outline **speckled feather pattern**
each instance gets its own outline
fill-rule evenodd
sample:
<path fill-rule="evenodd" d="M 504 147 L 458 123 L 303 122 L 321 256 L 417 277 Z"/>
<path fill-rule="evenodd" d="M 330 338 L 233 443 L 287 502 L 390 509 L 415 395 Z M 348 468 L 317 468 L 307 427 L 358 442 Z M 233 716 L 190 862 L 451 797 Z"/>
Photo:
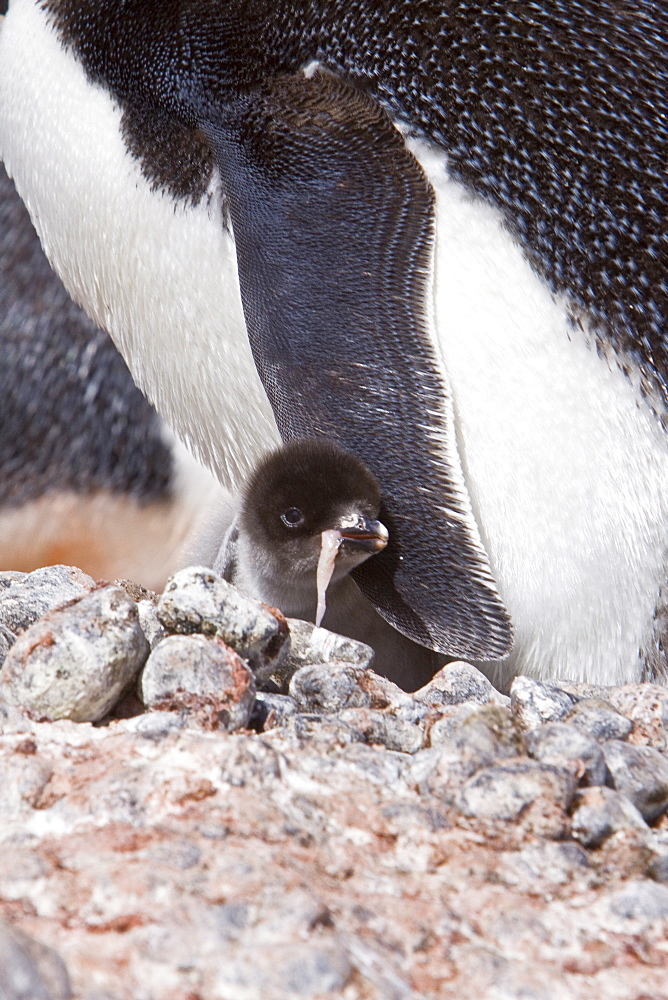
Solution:
<path fill-rule="evenodd" d="M 668 9 L 657 2 L 570 2 L 400 3 L 268 4 L 193 0 L 181 5 L 136 2 L 92 13 L 85 0 L 46 0 L 62 32 L 74 44 L 93 78 L 105 78 L 120 97 L 136 87 L 138 76 L 154 102 L 163 103 L 192 122 L 192 109 L 198 102 L 228 100 L 264 77 L 296 70 L 311 58 L 359 83 L 414 128 L 445 146 L 453 176 L 498 207 L 535 267 L 556 292 L 567 292 L 618 351 L 631 352 L 666 393 L 666 318 L 668 311 L 668 174 Z M 131 13 L 143 23 L 137 37 L 162 39 L 129 60 L 121 23 Z M 146 160 L 146 171 L 157 178 L 156 164 Z M 165 45 L 171 45 L 174 56 L 165 61 Z"/>
<path fill-rule="evenodd" d="M 96 328 L 72 301 L 46 261 L 26 211 L 5 172 L 0 165 L 0 435 L 0 505 L 19 505 L 54 490 L 88 493 L 101 489 L 132 497 L 143 503 L 169 499 L 174 464 L 157 415 L 132 383 L 127 367 L 106 332 Z"/>

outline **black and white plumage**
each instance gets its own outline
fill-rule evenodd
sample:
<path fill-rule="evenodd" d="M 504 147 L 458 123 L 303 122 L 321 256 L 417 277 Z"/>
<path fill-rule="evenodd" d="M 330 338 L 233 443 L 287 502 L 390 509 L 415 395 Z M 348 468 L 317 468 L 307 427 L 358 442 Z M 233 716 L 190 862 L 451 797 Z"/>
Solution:
<path fill-rule="evenodd" d="M 223 478 L 244 473 L 276 436 L 326 435 L 361 455 L 380 480 L 391 543 L 355 575 L 385 617 L 413 637 L 453 655 L 478 659 L 506 680 L 516 670 L 610 682 L 664 674 L 664 588 L 668 567 L 668 455 L 665 438 L 667 257 L 666 186 L 668 13 L 653 2 L 508 2 L 265 2 L 171 0 L 11 0 L 0 36 L 0 149 L 33 215 L 48 253 L 73 295 L 114 335 L 138 382 L 178 431 Z"/>
<path fill-rule="evenodd" d="M 159 589 L 181 561 L 180 554 L 207 503 L 218 492 L 210 476 L 189 457 L 131 381 L 130 373 L 107 334 L 98 328 L 76 307 L 46 260 L 23 204 L 0 164 L 0 568 L 29 571 L 55 561 L 79 566 L 98 578 L 126 577 Z"/>
<path fill-rule="evenodd" d="M 375 652 L 373 668 L 406 688 L 415 689 L 428 681 L 441 663 L 435 653 L 412 642 L 385 622 L 361 593 L 349 575 L 352 570 L 387 547 L 388 531 L 378 519 L 381 498 L 379 485 L 371 472 L 357 457 L 324 439 L 297 439 L 265 456 L 253 471 L 242 490 L 238 511 L 226 535 L 213 567 L 242 590 L 283 611 L 287 616 L 308 620 L 371 645 Z"/>

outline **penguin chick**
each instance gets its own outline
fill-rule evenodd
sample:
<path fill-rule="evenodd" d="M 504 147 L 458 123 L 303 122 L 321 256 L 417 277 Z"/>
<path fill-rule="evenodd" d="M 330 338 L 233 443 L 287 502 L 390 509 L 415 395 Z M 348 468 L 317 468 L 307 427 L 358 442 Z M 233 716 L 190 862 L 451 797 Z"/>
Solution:
<path fill-rule="evenodd" d="M 442 657 L 408 639 L 383 620 L 349 576 L 351 570 L 387 546 L 388 531 L 378 519 L 381 499 L 380 488 L 372 473 L 361 460 L 332 442 L 318 439 L 298 439 L 269 454 L 258 464 L 243 488 L 239 512 L 228 531 L 213 568 L 246 592 L 282 610 L 287 616 L 307 620 L 371 645 L 374 650 L 374 669 L 407 689 L 414 689 L 427 682 L 442 663 Z"/>

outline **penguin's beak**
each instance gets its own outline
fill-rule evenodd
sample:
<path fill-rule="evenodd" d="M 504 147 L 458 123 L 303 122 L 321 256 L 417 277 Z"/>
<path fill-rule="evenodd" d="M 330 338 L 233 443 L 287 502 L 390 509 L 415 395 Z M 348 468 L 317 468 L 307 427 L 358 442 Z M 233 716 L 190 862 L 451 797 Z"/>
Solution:
<path fill-rule="evenodd" d="M 387 528 L 379 521 L 363 517 L 358 517 L 356 524 L 342 523 L 338 529 L 342 540 L 342 544 L 349 553 L 355 552 L 372 554 L 380 552 L 387 546 L 389 535 Z"/>

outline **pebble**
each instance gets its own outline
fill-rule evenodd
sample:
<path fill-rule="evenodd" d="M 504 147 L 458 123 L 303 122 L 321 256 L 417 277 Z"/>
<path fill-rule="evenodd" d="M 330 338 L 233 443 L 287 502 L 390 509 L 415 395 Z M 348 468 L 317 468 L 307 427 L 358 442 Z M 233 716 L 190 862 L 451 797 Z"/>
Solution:
<path fill-rule="evenodd" d="M 483 706 L 474 702 L 462 704 L 453 714 L 445 715 L 432 723 L 429 733 L 431 746 L 451 743 L 458 750 L 475 745 L 488 747 L 495 757 L 507 757 L 519 753 L 519 740 L 510 710 L 504 706 L 491 704 Z"/>
<path fill-rule="evenodd" d="M 28 574 L 0 573 L 0 623 L 10 634 L 19 635 L 45 614 L 91 592 L 96 586 L 95 581 L 78 568 L 61 565 L 55 565 L 38 569 Z"/>
<path fill-rule="evenodd" d="M 234 610 L 214 574 L 197 568 L 175 576 L 159 607 L 141 590 L 120 597 L 133 607 L 146 661 L 139 688 L 148 711 L 128 718 L 106 716 L 100 726 L 34 723 L 12 703 L 0 701 L 1 760 L 0 813 L 7 831 L 0 854 L 0 879 L 8 912 L 18 899 L 57 914 L 63 900 L 89 923 L 83 929 L 49 922 L 50 941 L 67 941 L 68 962 L 87 952 L 70 937 L 91 927 L 110 950 L 109 1000 L 124 992 L 113 970 L 119 948 L 136 1000 L 166 995 L 151 977 L 161 963 L 176 985 L 173 995 L 293 998 L 376 996 L 401 1000 L 460 989 L 474 977 L 476 995 L 490 996 L 498 980 L 504 996 L 567 996 L 570 984 L 592 977 L 594 995 L 607 995 L 607 963 L 625 944 L 605 935 L 626 934 L 643 943 L 642 962 L 623 962 L 610 976 L 638 976 L 624 996 L 656 995 L 664 952 L 645 967 L 647 948 L 662 948 L 668 896 L 668 827 L 648 828 L 668 805 L 668 760 L 654 748 L 637 744 L 658 737 L 666 719 L 667 691 L 652 684 L 607 689 L 519 678 L 507 700 L 472 665 L 453 661 L 413 696 L 374 673 L 369 648 L 306 623 L 284 622 L 261 604 Z M 83 635 L 82 607 L 112 589 L 105 586 L 30 626 L 15 642 L 8 663 L 28 637 L 62 619 Z M 0 996 L 59 999 L 54 978 L 31 981 L 28 992 L 11 994 L 0 977 Z M 70 648 L 67 671 L 86 689 L 90 684 L 80 653 Z M 547 994 L 530 972 L 537 951 L 554 977 Z M 313 872 L 325 872 L 326 905 L 293 886 L 319 883 Z M 28 580 L 0 577 L 0 596 Z M 235 652 L 221 639 L 222 619 L 238 644 Z M 89 631 L 100 625 L 99 608 L 89 612 Z M 451 962 L 460 981 L 439 979 Z M 89 984 L 81 1000 L 93 1000 L 98 985 Z M 50 853 L 37 856 L 33 844 L 43 840 Z M 575 969 L 561 982 L 564 957 Z M 257 673 L 239 658 L 244 648 Z M 87 965 L 77 964 L 77 979 L 85 978 Z M 500 953 L 505 961 L 502 982 L 497 967 Z M 275 656 L 271 635 L 283 646 Z M 271 619 L 268 634 L 257 624 Z M 67 895 L 75 882 L 80 896 Z"/>
<path fill-rule="evenodd" d="M 573 709 L 573 698 L 559 687 L 557 683 L 543 682 L 524 676 L 514 678 L 510 691 L 511 709 L 521 729 L 530 730 L 548 722 L 557 721 L 563 718 Z"/>
<path fill-rule="evenodd" d="M 585 788 L 576 793 L 572 823 L 572 836 L 586 847 L 597 847 L 614 834 L 623 830 L 639 830 L 648 832 L 648 828 L 640 812 L 626 796 L 608 787 Z"/>
<path fill-rule="evenodd" d="M 599 742 L 604 742 L 608 740 L 624 740 L 629 735 L 633 728 L 633 723 L 614 709 L 611 705 L 599 699 L 591 699 L 578 702 L 566 719 L 569 723 L 582 729 Z"/>
<path fill-rule="evenodd" d="M 16 640 L 16 635 L 4 626 L 0 625 L 0 665 L 2 664 L 10 648 Z"/>
<path fill-rule="evenodd" d="M 625 795 L 636 807 L 647 822 L 651 822 L 659 817 L 668 807 L 668 762 L 664 756 L 652 747 L 637 747 L 618 740 L 611 740 L 603 744 L 604 757 L 615 789 Z"/>
<path fill-rule="evenodd" d="M 297 670 L 290 681 L 289 692 L 301 711 L 309 713 L 331 713 L 354 707 L 370 707 L 372 703 L 372 695 L 364 686 L 366 669 L 345 663 L 329 663 L 324 665 L 316 664 L 304 666 Z"/>
<path fill-rule="evenodd" d="M 238 654 L 220 640 L 199 635 L 173 635 L 160 642 L 150 654 L 141 675 L 139 692 L 143 704 L 152 709 L 177 711 L 181 708 L 212 729 L 220 728 L 229 731 L 246 727 L 249 722 L 255 696 L 255 686 L 253 674 Z"/>
<path fill-rule="evenodd" d="M 648 880 L 634 880 L 615 892 L 608 903 L 609 910 L 617 917 L 624 921 L 636 921 L 645 926 L 656 920 L 665 921 L 668 917 L 668 887 Z"/>
<path fill-rule="evenodd" d="M 601 748 L 595 739 L 582 729 L 569 723 L 553 722 L 541 726 L 526 733 L 523 740 L 527 752 L 532 758 L 548 763 L 558 763 L 567 759 L 577 758 L 583 762 L 585 783 L 593 786 L 606 784 L 607 769 Z"/>
<path fill-rule="evenodd" d="M 295 672 L 303 666 L 331 663 L 347 663 L 364 669 L 371 665 L 374 653 L 371 647 L 361 642 L 337 634 L 308 622 L 295 619 L 287 619 L 291 639 L 289 651 L 282 663 L 275 671 L 272 678 L 282 693 L 286 693 L 291 679 Z"/>
<path fill-rule="evenodd" d="M 72 993 L 67 969 L 59 955 L 53 950 L 30 937 L 19 929 L 0 920 L 0 997 L 4 1000 L 70 1000 Z"/>
<path fill-rule="evenodd" d="M 171 576 L 157 604 L 157 617 L 167 631 L 185 634 L 199 633 L 220 638 L 248 662 L 258 679 L 268 678 L 279 667 L 289 650 L 290 638 L 287 623 L 283 617 L 260 602 L 243 594 L 219 575 L 204 567 L 189 567 Z"/>
<path fill-rule="evenodd" d="M 413 698 L 430 706 L 449 705 L 458 705 L 468 701 L 482 704 L 491 703 L 509 705 L 511 700 L 496 689 L 482 672 L 464 661 L 454 661 L 444 666 L 437 672 L 429 683 L 414 693 Z"/>
<path fill-rule="evenodd" d="M 146 599 L 137 600 L 137 606 L 140 624 L 152 650 L 163 639 L 167 637 L 168 633 L 159 620 L 157 614 L 156 602 Z"/>
<path fill-rule="evenodd" d="M 540 796 L 552 800 L 564 809 L 568 808 L 575 792 L 576 780 L 573 774 L 563 768 L 524 758 L 499 765 L 483 768 L 465 783 L 458 798 L 458 808 L 465 816 L 488 819 L 503 820 L 516 819 L 524 809 Z"/>
<path fill-rule="evenodd" d="M 425 740 L 425 733 L 420 727 L 385 712 L 366 708 L 347 708 L 338 713 L 339 720 L 352 729 L 364 743 L 384 745 L 387 749 L 409 754 L 414 754 L 423 747 Z"/>
<path fill-rule="evenodd" d="M 422 794 L 433 794 L 446 803 L 452 803 L 465 781 L 481 769 L 505 759 L 518 754 L 517 741 L 509 735 L 504 726 L 511 713 L 499 706 L 480 707 L 476 705 L 474 710 L 467 706 L 458 717 L 448 720 L 448 733 L 440 732 L 438 742 L 434 741 L 434 726 L 430 731 L 431 746 L 417 753 L 409 765 L 406 777 Z"/>
<path fill-rule="evenodd" d="M 100 588 L 59 610 L 50 611 L 21 634 L 9 652 L 0 673 L 0 688 L 5 699 L 20 707 L 36 719 L 70 719 L 77 722 L 98 721 L 108 713 L 140 670 L 149 652 L 149 646 L 140 626 L 135 602 L 118 586 L 109 585 Z"/>
<path fill-rule="evenodd" d="M 298 712 L 298 706 L 294 699 L 287 695 L 270 692 L 258 691 L 253 706 L 249 726 L 259 731 L 266 731 L 283 725 Z"/>
<path fill-rule="evenodd" d="M 578 876 L 589 876 L 589 860 L 586 851 L 578 844 L 573 842 L 546 841 L 535 843 L 530 843 L 517 850 L 500 853 L 498 866 L 496 870 L 499 880 L 504 884 L 511 887 L 539 881 L 552 887 L 565 886 Z"/>

